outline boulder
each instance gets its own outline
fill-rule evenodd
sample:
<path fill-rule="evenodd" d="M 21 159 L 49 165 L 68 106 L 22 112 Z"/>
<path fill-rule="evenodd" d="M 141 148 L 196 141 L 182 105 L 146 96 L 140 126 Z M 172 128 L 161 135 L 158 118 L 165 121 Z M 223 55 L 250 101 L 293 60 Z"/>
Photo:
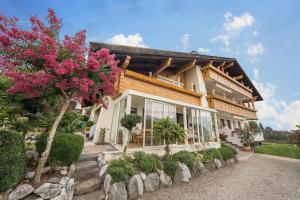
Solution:
<path fill-rule="evenodd" d="M 111 181 L 112 179 L 110 175 L 108 174 L 106 174 L 104 181 L 104 188 L 103 188 L 106 195 L 108 193 L 111 185 Z"/>
<path fill-rule="evenodd" d="M 66 169 L 62 169 L 61 171 L 60 169 L 60 174 L 64 176 L 68 174 L 68 171 Z"/>
<path fill-rule="evenodd" d="M 71 165 L 69 168 L 68 177 L 71 178 L 74 176 L 75 172 L 75 166 L 76 165 L 72 164 Z"/>
<path fill-rule="evenodd" d="M 0 200 L 8 200 L 8 193 L 6 192 L 0 192 Z"/>
<path fill-rule="evenodd" d="M 11 200 L 16 200 L 21 199 L 27 196 L 33 192 L 34 190 L 33 186 L 32 186 L 29 184 L 24 184 L 20 185 L 14 190 L 10 193 L 8 199 Z"/>
<path fill-rule="evenodd" d="M 25 177 L 25 179 L 32 179 L 34 177 L 35 173 L 34 171 L 29 171 L 31 172 L 26 172 Z"/>
<path fill-rule="evenodd" d="M 34 193 L 38 195 L 44 199 L 49 199 L 53 198 L 61 193 L 62 189 L 62 186 L 59 184 L 44 183 L 44 184 L 34 190 Z"/>
<path fill-rule="evenodd" d="M 127 195 L 126 184 L 123 182 L 117 182 L 115 183 L 110 187 L 107 198 L 109 200 L 127 200 Z"/>
<path fill-rule="evenodd" d="M 140 174 L 142 181 L 145 181 L 147 177 L 145 173 L 141 172 Z"/>
<path fill-rule="evenodd" d="M 68 182 L 65 188 L 66 190 L 67 195 L 69 200 L 72 200 L 74 194 L 75 186 L 74 178 L 71 178 Z"/>
<path fill-rule="evenodd" d="M 27 162 L 30 166 L 35 166 L 37 164 L 39 157 L 39 155 L 37 151 L 33 150 L 27 150 L 25 154 Z"/>
<path fill-rule="evenodd" d="M 70 178 L 66 176 L 67 177 L 62 177 L 59 182 L 60 185 L 62 185 L 62 187 L 66 187 L 67 184 Z"/>
<path fill-rule="evenodd" d="M 127 186 L 129 199 L 138 199 L 138 198 L 143 196 L 144 188 L 143 182 L 140 176 L 141 175 L 134 175 L 129 181 Z"/>
<path fill-rule="evenodd" d="M 164 172 L 165 171 L 160 171 L 160 187 L 165 188 L 163 187 L 168 187 L 172 186 L 172 181 L 171 177 Z"/>
<path fill-rule="evenodd" d="M 182 182 L 189 182 L 189 181 L 191 178 L 191 174 L 188 167 L 184 164 L 183 163 L 179 163 L 175 173 L 174 180 L 174 184 L 176 184 Z"/>
<path fill-rule="evenodd" d="M 48 173 L 51 169 L 51 167 L 50 166 L 46 166 L 48 167 L 44 167 L 42 170 L 43 175 L 44 173 Z"/>
<path fill-rule="evenodd" d="M 68 196 L 66 192 L 66 190 L 67 189 L 63 188 L 60 194 L 57 196 L 53 198 L 50 199 L 52 200 L 69 200 Z"/>
<path fill-rule="evenodd" d="M 75 188 L 75 192 L 74 192 L 76 196 L 79 196 L 88 193 L 93 192 L 100 188 L 101 187 L 100 183 L 101 183 L 100 179 L 97 177 L 95 178 L 89 179 L 76 183 Z"/>
<path fill-rule="evenodd" d="M 102 179 L 107 170 L 108 166 L 107 164 L 103 166 L 102 166 L 99 172 L 99 178 Z"/>
<path fill-rule="evenodd" d="M 214 159 L 215 167 L 218 169 L 222 168 L 222 164 L 220 159 Z"/>
<path fill-rule="evenodd" d="M 150 174 L 149 174 L 144 182 L 145 191 L 148 192 L 152 192 L 157 190 L 158 188 L 159 190 L 160 178 L 157 173 L 152 173 Z"/>
<path fill-rule="evenodd" d="M 47 182 L 55 184 L 53 183 L 59 183 L 60 179 L 59 177 L 53 177 L 49 179 L 48 178 Z"/>

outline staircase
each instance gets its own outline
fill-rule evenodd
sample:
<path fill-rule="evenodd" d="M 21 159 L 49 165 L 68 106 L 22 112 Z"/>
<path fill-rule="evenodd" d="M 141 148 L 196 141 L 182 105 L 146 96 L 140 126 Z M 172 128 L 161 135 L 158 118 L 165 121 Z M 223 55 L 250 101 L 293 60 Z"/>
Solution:
<path fill-rule="evenodd" d="M 98 174 L 100 170 L 99 166 L 97 162 L 97 154 L 83 154 L 85 155 L 81 155 L 80 159 L 76 162 L 75 168 L 76 168 L 74 177 L 75 179 L 75 185 L 74 200 L 95 200 L 104 199 L 105 197 L 104 192 L 101 188 L 101 181 Z"/>

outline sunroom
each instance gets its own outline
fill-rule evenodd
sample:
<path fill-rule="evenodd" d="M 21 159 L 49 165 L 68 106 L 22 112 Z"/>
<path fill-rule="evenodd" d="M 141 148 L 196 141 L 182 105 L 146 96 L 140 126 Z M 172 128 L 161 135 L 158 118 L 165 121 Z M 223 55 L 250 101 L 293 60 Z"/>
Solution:
<path fill-rule="evenodd" d="M 128 143 L 128 149 L 137 150 L 142 148 L 163 149 L 164 145 L 164 141 L 157 142 L 153 130 L 153 123 L 162 118 L 168 117 L 174 122 L 179 124 L 184 128 L 186 135 L 184 142 L 175 141 L 171 146 L 177 148 L 189 146 L 192 147 L 214 146 L 218 145 L 218 138 L 216 134 L 217 123 L 216 118 L 216 111 L 212 109 L 185 103 L 178 101 L 152 95 L 132 90 L 128 90 L 121 96 L 114 101 L 113 112 L 113 118 L 111 126 L 110 143 L 120 150 Z M 119 121 L 127 114 L 136 114 L 142 117 L 141 123 L 137 124 L 128 135 L 128 138 L 123 138 L 125 137 L 123 129 Z"/>

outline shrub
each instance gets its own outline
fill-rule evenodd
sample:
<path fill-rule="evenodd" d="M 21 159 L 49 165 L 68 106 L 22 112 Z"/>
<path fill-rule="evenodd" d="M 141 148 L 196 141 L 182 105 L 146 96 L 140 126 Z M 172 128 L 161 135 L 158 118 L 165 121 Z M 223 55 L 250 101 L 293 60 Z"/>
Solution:
<path fill-rule="evenodd" d="M 81 135 L 65 133 L 59 133 L 55 135 L 50 153 L 48 159 L 48 163 L 51 165 L 65 166 L 69 166 L 70 165 L 78 160 L 82 150 L 83 149 L 84 141 L 83 137 Z M 40 155 L 42 154 L 46 147 L 47 143 L 48 133 L 43 133 L 39 138 L 36 144 L 36 148 Z"/>
<path fill-rule="evenodd" d="M 133 174 L 134 170 L 133 165 L 129 159 L 125 158 L 126 159 L 122 158 L 121 159 L 115 160 L 112 161 L 108 167 L 107 172 L 108 170 L 108 174 L 110 174 L 112 178 L 112 183 L 123 181 L 127 182 L 129 179 Z"/>
<path fill-rule="evenodd" d="M 136 126 L 136 124 L 141 122 L 141 116 L 134 114 L 130 114 L 126 115 L 122 118 L 120 122 L 122 126 L 126 128 L 130 131 L 132 130 L 132 128 Z"/>
<path fill-rule="evenodd" d="M 162 169 L 163 167 L 161 161 L 152 155 L 148 154 L 146 154 L 143 152 L 136 152 L 134 155 L 135 159 L 137 162 L 138 168 L 139 168 L 144 172 L 147 174 L 154 172 L 155 172 L 159 169 Z"/>
<path fill-rule="evenodd" d="M 233 158 L 236 156 L 237 152 L 235 149 L 227 145 L 222 144 L 222 146 L 219 150 L 219 151 L 221 154 L 223 159 L 226 160 Z"/>
<path fill-rule="evenodd" d="M 169 160 L 165 161 L 163 163 L 163 168 L 165 173 L 171 177 L 174 178 L 177 167 L 177 163 L 173 161 Z"/>
<path fill-rule="evenodd" d="M 222 156 L 219 150 L 220 149 L 212 148 L 210 149 L 209 149 L 201 151 L 200 152 L 203 156 L 203 160 L 204 162 L 211 161 L 213 159 L 222 159 Z"/>
<path fill-rule="evenodd" d="M 5 130 L 1 129 L 0 132 L 0 150 L 1 154 L 0 165 L 0 192 L 6 191 L 10 188 L 15 187 L 21 180 L 25 172 L 26 161 L 25 158 L 25 151 L 24 140 L 22 136 L 18 133 Z"/>
<path fill-rule="evenodd" d="M 183 163 L 189 167 L 189 169 L 192 169 L 194 167 L 196 159 L 194 154 L 190 152 L 186 151 L 181 151 L 179 152 L 178 152 L 172 155 L 171 158 L 172 161 L 178 161 Z"/>

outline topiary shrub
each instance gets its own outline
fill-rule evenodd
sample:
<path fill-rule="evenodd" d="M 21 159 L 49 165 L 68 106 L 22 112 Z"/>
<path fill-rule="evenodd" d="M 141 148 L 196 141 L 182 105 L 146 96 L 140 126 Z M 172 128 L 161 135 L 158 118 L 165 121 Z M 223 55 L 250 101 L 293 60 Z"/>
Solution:
<path fill-rule="evenodd" d="M 181 151 L 176 153 L 171 156 L 171 160 L 176 161 L 178 161 L 183 163 L 188 166 L 189 169 L 192 169 L 194 167 L 196 160 L 195 155 L 191 152 L 185 151 Z"/>
<path fill-rule="evenodd" d="M 237 153 L 236 149 L 233 148 L 227 145 L 222 144 L 222 146 L 219 150 L 221 154 L 223 159 L 226 160 L 230 159 L 235 157 Z"/>
<path fill-rule="evenodd" d="M 169 160 L 165 161 L 163 161 L 163 166 L 164 172 L 168 175 L 173 179 L 175 175 L 177 167 L 177 163 L 173 161 Z"/>
<path fill-rule="evenodd" d="M 107 172 L 111 175 L 112 179 L 112 183 L 119 182 L 121 181 L 128 182 L 129 178 L 133 175 L 134 169 L 130 159 L 124 158 L 120 158 L 122 159 L 114 160 L 112 161 L 108 167 Z"/>
<path fill-rule="evenodd" d="M 23 136 L 15 132 L 0 129 L 0 153 L 1 151 L 0 160 L 0 193 L 14 187 L 19 183 L 24 175 L 25 171 L 26 162 L 25 157 L 25 149 Z"/>
<path fill-rule="evenodd" d="M 66 133 L 59 133 L 55 135 L 50 153 L 48 158 L 48 162 L 50 165 L 59 166 L 68 166 L 70 165 L 78 160 L 83 148 L 84 144 L 84 139 L 81 135 Z M 48 133 L 43 133 L 39 138 L 36 144 L 36 148 L 40 155 L 44 152 L 47 143 Z"/>
<path fill-rule="evenodd" d="M 134 156 L 136 163 L 137 161 L 137 166 L 139 169 L 147 174 L 149 174 L 155 172 L 160 169 L 160 171 L 163 167 L 163 166 L 160 160 L 156 158 L 152 155 L 148 154 L 146 154 L 143 152 L 135 152 Z"/>

